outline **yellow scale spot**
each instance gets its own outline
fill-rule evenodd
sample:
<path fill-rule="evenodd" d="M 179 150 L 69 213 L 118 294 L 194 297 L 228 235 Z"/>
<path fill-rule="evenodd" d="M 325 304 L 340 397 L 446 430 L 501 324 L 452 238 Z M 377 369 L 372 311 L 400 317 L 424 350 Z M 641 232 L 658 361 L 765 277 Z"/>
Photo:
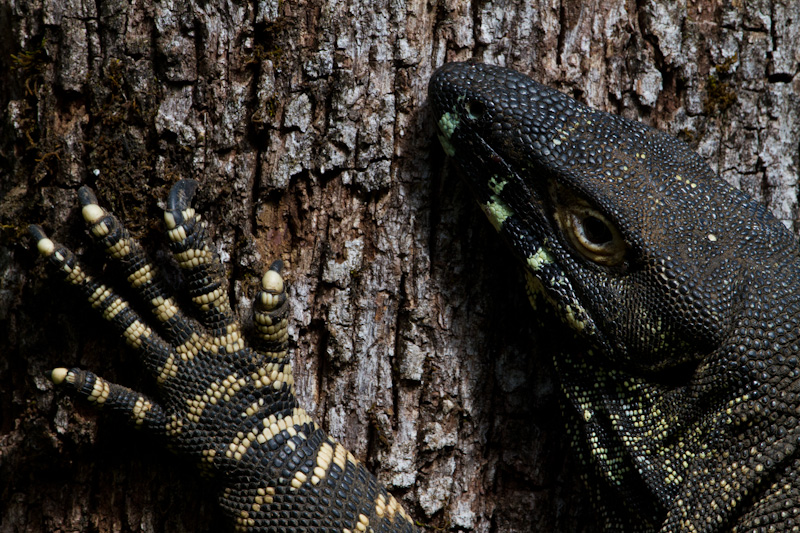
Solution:
<path fill-rule="evenodd" d="M 206 311 L 212 308 L 227 308 L 227 301 L 225 297 L 225 292 L 222 287 L 218 287 L 210 292 L 201 294 L 192 298 L 192 300 L 201 310 Z"/>
<path fill-rule="evenodd" d="M 134 288 L 138 288 L 143 285 L 149 282 L 153 279 L 153 267 L 148 263 L 135 272 L 128 276 L 127 280 Z"/>
<path fill-rule="evenodd" d="M 160 296 L 151 300 L 151 304 L 153 308 L 153 312 L 157 319 L 162 323 L 167 321 L 177 314 L 179 311 L 172 298 L 165 299 Z"/>
<path fill-rule="evenodd" d="M 503 202 L 498 196 L 493 195 L 487 203 L 481 206 L 481 208 L 488 218 L 491 224 L 495 227 L 496 231 L 500 231 L 505 221 L 514 214 L 510 207 Z"/>
<path fill-rule="evenodd" d="M 253 503 L 249 507 L 256 513 L 260 511 L 262 505 L 267 505 L 271 504 L 275 495 L 275 487 L 259 487 L 256 491 L 256 495 L 253 499 Z"/>
<path fill-rule="evenodd" d="M 186 417 L 190 422 L 198 423 L 203 412 L 207 402 L 205 402 L 201 396 L 197 395 L 192 399 L 187 399 L 186 401 L 188 408 L 188 412 L 186 413 Z"/>
<path fill-rule="evenodd" d="M 280 351 L 274 352 L 276 351 L 271 351 L 265 352 L 265 356 L 275 360 L 279 362 L 283 362 L 286 358 L 289 352 L 285 349 Z"/>
<path fill-rule="evenodd" d="M 530 303 L 535 310 L 537 307 L 537 299 L 538 295 L 547 296 L 540 279 L 526 270 L 525 272 L 526 278 L 526 292 L 529 298 Z"/>
<path fill-rule="evenodd" d="M 121 239 L 114 244 L 106 248 L 106 253 L 112 257 L 117 259 L 122 258 L 130 254 L 131 248 L 129 239 Z"/>
<path fill-rule="evenodd" d="M 583 331 L 587 327 L 587 322 L 578 317 L 585 316 L 585 310 L 579 307 L 574 307 L 571 305 L 565 305 L 565 318 L 568 324 L 574 329 L 579 332 Z"/>
<path fill-rule="evenodd" d="M 449 139 L 459 124 L 460 120 L 457 111 L 456 113 L 446 112 L 440 118 L 438 122 L 439 129 L 444 137 L 445 139 Z"/>
<path fill-rule="evenodd" d="M 86 204 L 82 209 L 82 215 L 85 221 L 92 224 L 96 222 L 101 218 L 105 216 L 105 212 L 99 205 L 95 204 Z"/>
<path fill-rule="evenodd" d="M 90 279 L 83 271 L 79 265 L 75 265 L 75 266 L 71 268 L 65 264 L 61 267 L 63 271 L 68 273 L 66 281 L 74 285 L 78 285 L 83 284 L 86 280 Z M 64 259 L 62 255 L 56 252 L 56 257 L 60 260 Z"/>
<path fill-rule="evenodd" d="M 383 512 L 390 521 L 394 521 L 397 514 L 404 518 L 407 522 L 412 522 L 410 517 L 396 499 L 390 494 L 388 502 L 383 504 Z M 378 501 L 376 501 L 376 511 L 380 502 L 385 502 L 383 495 L 379 495 Z"/>
<path fill-rule="evenodd" d="M 210 464 L 213 463 L 214 458 L 216 455 L 216 450 L 214 449 L 206 449 L 201 452 L 202 456 L 202 461 Z"/>
<path fill-rule="evenodd" d="M 264 367 L 259 368 L 258 371 L 250 375 L 256 388 L 266 387 L 271 385 L 278 391 L 285 382 L 293 393 L 295 382 L 290 364 L 274 363 L 270 362 Z M 284 357 L 286 352 L 281 352 Z"/>
<path fill-rule="evenodd" d="M 95 309 L 99 307 L 105 299 L 109 297 L 113 293 L 104 285 L 99 285 L 88 299 L 88 301 L 91 305 Z"/>
<path fill-rule="evenodd" d="M 366 531 L 368 526 L 369 526 L 369 518 L 362 514 L 359 514 L 359 521 L 356 525 L 356 530 L 362 532 Z"/>
<path fill-rule="evenodd" d="M 499 195 L 508 182 L 508 181 L 500 178 L 499 176 L 495 175 L 490 178 L 488 182 L 489 188 L 495 193 L 493 194 Z"/>
<path fill-rule="evenodd" d="M 235 530 L 244 532 L 248 531 L 251 527 L 255 526 L 255 520 L 249 517 L 249 513 L 245 510 L 241 510 L 239 515 L 235 519 Z"/>
<path fill-rule="evenodd" d="M 148 401 L 141 396 L 139 396 L 133 408 L 133 417 L 136 425 L 141 425 L 144 421 L 148 413 L 152 407 L 152 403 Z"/>
<path fill-rule="evenodd" d="M 255 372 L 251 374 L 251 379 L 253 382 L 255 388 L 258 389 L 264 387 L 269 386 L 272 382 L 269 375 L 270 371 L 267 367 L 272 366 L 272 362 L 266 367 L 262 367 Z"/>
<path fill-rule="evenodd" d="M 219 347 L 224 347 L 228 353 L 233 353 L 244 348 L 244 341 L 241 337 L 237 324 L 231 324 L 226 327 L 227 334 L 223 336 L 213 338 L 208 341 L 217 347 L 214 353 L 218 352 Z"/>
<path fill-rule="evenodd" d="M 259 336 L 267 342 L 284 342 L 288 337 L 288 322 L 286 318 L 281 319 L 278 323 L 274 323 L 273 317 L 265 312 L 256 312 L 254 316 Z"/>
<path fill-rule="evenodd" d="M 184 241 L 187 237 L 186 231 L 184 226 L 179 226 L 169 230 L 168 235 L 169 239 L 173 242 L 180 242 Z M 165 214 L 165 219 L 169 227 L 170 223 L 174 226 L 174 220 L 171 215 Z M 169 220 L 167 220 L 167 216 L 169 216 Z"/>
<path fill-rule="evenodd" d="M 101 222 L 92 226 L 90 230 L 94 236 L 102 238 L 109 234 L 109 229 L 105 223 Z"/>
<path fill-rule="evenodd" d="M 254 402 L 241 414 L 242 418 L 247 418 L 252 416 L 256 414 L 264 404 L 263 398 L 259 398 L 256 402 Z"/>
<path fill-rule="evenodd" d="M 177 377 L 178 366 L 175 362 L 175 354 L 170 354 L 167 359 L 164 365 L 160 370 L 159 375 L 157 379 L 157 384 L 161 385 L 167 381 L 167 379 Z"/>
<path fill-rule="evenodd" d="M 263 291 L 258 295 L 262 305 L 268 310 L 274 310 L 280 302 L 280 294 L 272 294 L 268 292 Z"/>
<path fill-rule="evenodd" d="M 313 475 L 311 480 L 314 485 L 318 484 L 323 479 L 326 477 L 333 457 L 334 450 L 330 442 L 323 442 L 317 452 L 316 461 L 316 465 L 313 471 Z"/>
<path fill-rule="evenodd" d="M 262 420 L 264 428 L 259 434 L 250 431 L 247 435 L 241 433 L 236 436 L 226 452 L 225 456 L 239 460 L 254 441 L 264 444 L 282 431 L 287 431 L 290 436 L 300 435 L 305 438 L 303 434 L 298 432 L 295 427 L 314 422 L 306 411 L 300 408 L 295 408 L 292 415 L 278 419 L 274 414 Z M 245 378 L 237 378 L 234 374 L 224 379 L 220 384 L 212 383 L 201 398 L 196 396 L 196 400 L 190 401 L 190 414 L 186 416 L 191 419 L 201 413 L 206 403 L 216 404 L 218 400 L 229 401 L 233 395 L 246 386 L 247 382 Z M 263 399 L 253 403 L 242 413 L 243 417 L 255 415 L 263 403 Z M 254 383 L 262 383 L 263 377 L 253 378 Z"/>
<path fill-rule="evenodd" d="M 268 487 L 264 488 L 257 488 L 257 495 L 254 499 L 254 506 L 268 505 L 273 503 L 274 496 L 276 492 L 275 487 Z"/>
<path fill-rule="evenodd" d="M 103 311 L 102 315 L 104 319 L 110 321 L 120 312 L 128 307 L 128 303 L 121 299 L 117 299 L 117 300 L 113 302 Z M 102 299 L 97 301 L 98 306 L 110 295 L 110 291 L 105 291 L 103 295 L 102 294 Z"/>
<path fill-rule="evenodd" d="M 265 313 L 255 313 L 255 319 L 259 326 L 259 330 L 267 333 L 271 334 L 278 330 L 280 326 L 279 324 L 274 324 L 273 318 L 270 313 L 263 312 Z"/>
<path fill-rule="evenodd" d="M 446 154 L 451 157 L 455 155 L 455 149 L 451 144 L 450 139 L 453 133 L 458 126 L 459 122 L 458 113 L 454 112 L 455 113 L 446 112 L 439 118 L 437 135 Z"/>
<path fill-rule="evenodd" d="M 226 452 L 226 457 L 232 458 L 238 461 L 242 458 L 254 440 L 256 440 L 256 434 L 252 431 L 245 434 L 242 432 L 238 432 L 229 446 Z"/>
<path fill-rule="evenodd" d="M 294 476 L 289 485 L 295 490 L 299 489 L 307 480 L 307 476 L 301 471 L 297 471 Z"/>
<path fill-rule="evenodd" d="M 542 267 L 553 263 L 554 261 L 553 257 L 545 248 L 541 247 L 531 256 L 526 261 L 528 265 L 532 271 L 536 272 L 540 271 Z"/>
<path fill-rule="evenodd" d="M 386 499 L 383 494 L 379 494 L 375 501 L 375 513 L 379 518 L 383 518 L 386 513 Z"/>
<path fill-rule="evenodd" d="M 175 239 L 171 234 L 170 239 L 174 241 L 183 240 L 186 238 L 185 230 L 184 226 L 180 226 L 176 227 L 176 221 L 173 215 L 169 211 L 164 211 L 164 220 L 167 227 L 170 232 L 177 230 L 183 230 L 183 236 L 178 235 Z M 200 215 L 195 216 L 195 211 L 193 207 L 189 207 L 180 213 L 184 221 L 194 218 L 198 223 L 201 219 Z"/>
<path fill-rule="evenodd" d="M 127 327 L 123 333 L 127 343 L 132 346 L 137 348 L 142 345 L 142 338 L 148 338 L 151 334 L 151 330 L 147 326 L 136 320 Z"/>
<path fill-rule="evenodd" d="M 230 375 L 218 384 L 213 382 L 206 391 L 206 397 L 214 397 L 218 400 L 220 399 L 226 402 L 247 384 L 247 380 L 243 377 L 238 377 L 235 375 Z"/>
<path fill-rule="evenodd" d="M 213 256 L 207 246 L 202 249 L 191 249 L 175 254 L 175 258 L 181 268 L 185 269 L 190 268 L 195 268 L 203 264 L 208 264 Z"/>
<path fill-rule="evenodd" d="M 347 466 L 347 462 L 351 463 L 352 466 L 357 466 L 359 463 L 355 456 L 345 448 L 341 444 L 337 443 L 334 451 L 333 458 L 333 463 L 336 464 L 343 472 Z"/>
<path fill-rule="evenodd" d="M 169 435 L 174 436 L 179 435 L 182 431 L 183 424 L 183 420 L 178 418 L 177 415 L 174 414 L 170 416 L 170 421 L 166 422 L 165 429 Z"/>
<path fill-rule="evenodd" d="M 93 386 L 93 389 L 88 398 L 89 402 L 95 402 L 99 405 L 101 405 L 106 401 L 108 397 L 110 392 L 110 388 L 107 382 L 101 378 L 97 378 Z"/>
<path fill-rule="evenodd" d="M 294 408 L 293 414 L 285 418 L 278 419 L 274 414 L 264 418 L 262 421 L 263 429 L 256 439 L 262 445 L 272 439 L 276 435 L 282 431 L 286 430 L 291 436 L 299 436 L 303 439 L 306 439 L 305 433 L 296 431 L 295 426 L 299 426 L 311 424 L 315 431 L 318 427 L 304 409 L 300 408 Z M 293 446 L 292 441 L 287 441 L 286 445 Z"/>
<path fill-rule="evenodd" d="M 214 353 L 218 353 L 216 347 L 211 348 L 206 336 L 204 334 L 202 337 L 195 332 L 193 332 L 190 338 L 183 344 L 175 347 L 175 350 L 180 356 L 183 361 L 189 361 L 199 354 L 200 350 L 204 348 L 210 348 Z"/>

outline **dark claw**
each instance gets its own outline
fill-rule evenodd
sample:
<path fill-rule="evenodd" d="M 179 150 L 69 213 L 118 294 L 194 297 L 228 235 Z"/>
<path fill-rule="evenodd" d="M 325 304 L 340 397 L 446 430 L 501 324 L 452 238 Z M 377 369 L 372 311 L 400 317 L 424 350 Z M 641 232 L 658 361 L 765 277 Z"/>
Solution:
<path fill-rule="evenodd" d="M 193 179 L 181 179 L 171 188 L 168 199 L 167 205 L 167 209 L 173 213 L 182 211 L 189 207 L 192 199 L 199 185 L 197 181 Z"/>
<path fill-rule="evenodd" d="M 98 204 L 97 198 L 93 191 L 89 187 L 84 185 L 79 188 L 78 193 L 78 197 L 81 205 L 84 206 L 94 204 Z"/>
<path fill-rule="evenodd" d="M 275 271 L 275 272 L 279 273 L 283 270 L 284 264 L 282 260 L 278 259 L 279 260 L 276 260 L 270 265 L 269 270 Z"/>
<path fill-rule="evenodd" d="M 38 243 L 40 240 L 48 238 L 42 227 L 38 225 L 33 224 L 28 226 L 29 233 L 35 240 Z"/>

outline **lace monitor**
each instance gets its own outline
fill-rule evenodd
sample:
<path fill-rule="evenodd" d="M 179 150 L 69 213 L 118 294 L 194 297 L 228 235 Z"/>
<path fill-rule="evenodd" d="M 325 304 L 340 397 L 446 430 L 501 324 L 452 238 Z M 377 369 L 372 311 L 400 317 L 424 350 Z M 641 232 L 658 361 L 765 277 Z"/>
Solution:
<path fill-rule="evenodd" d="M 584 467 L 587 484 L 607 531 L 798 531 L 800 527 L 800 366 L 800 265 L 797 240 L 755 200 L 725 183 L 683 142 L 639 123 L 591 109 L 512 70 L 475 63 L 453 63 L 438 70 L 429 84 L 429 98 L 444 150 L 458 166 L 488 218 L 524 266 L 528 294 L 534 307 L 552 310 L 576 335 L 560 342 L 554 361 L 574 446 Z"/>
<path fill-rule="evenodd" d="M 430 100 L 444 148 L 460 168 L 489 219 L 525 267 L 528 295 L 545 320 L 550 309 L 576 333 L 562 341 L 555 361 L 574 447 L 584 463 L 587 484 L 608 531 L 797 530 L 800 518 L 797 409 L 798 351 L 797 243 L 786 229 L 753 200 L 722 182 L 684 143 L 640 124 L 592 110 L 513 71 L 474 63 L 445 65 L 430 80 Z M 78 191 L 83 213 L 95 240 L 121 268 L 150 314 L 149 321 L 107 285 L 89 276 L 72 253 L 32 226 L 39 251 L 65 280 L 76 286 L 139 353 L 146 369 L 160 386 L 159 399 L 149 398 L 80 369 L 54 369 L 52 379 L 80 396 L 167 439 L 173 448 L 219 480 L 222 507 L 240 531 L 415 531 L 409 516 L 350 453 L 324 433 L 297 403 L 286 348 L 287 302 L 278 262 L 270 267 L 254 306 L 258 338 L 248 345 L 231 311 L 223 269 L 208 240 L 206 224 L 190 205 L 197 182 L 183 179 L 170 192 L 165 218 L 170 247 L 183 272 L 194 307 L 190 313 L 180 308 L 158 271 L 116 218 L 102 209 L 88 187 Z"/>

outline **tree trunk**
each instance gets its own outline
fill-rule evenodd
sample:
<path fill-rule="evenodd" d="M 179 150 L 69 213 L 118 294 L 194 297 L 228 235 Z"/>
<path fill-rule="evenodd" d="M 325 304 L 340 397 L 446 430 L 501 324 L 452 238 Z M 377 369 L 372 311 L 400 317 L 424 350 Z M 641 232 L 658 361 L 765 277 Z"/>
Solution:
<path fill-rule="evenodd" d="M 426 107 L 426 82 L 442 62 L 472 57 L 517 68 L 596 107 L 648 122 L 690 141 L 731 183 L 764 200 L 787 225 L 796 227 L 800 135 L 800 3 L 794 0 L 670 2 L 621 0 L 502 2 L 359 2 L 355 0 L 278 2 L 0 0 L 0 103 L 4 112 L 0 142 L 0 383 L 0 531 L 216 531 L 225 527 L 211 491 L 189 464 L 177 461 L 154 439 L 117 424 L 53 388 L 46 376 L 54 366 L 80 366 L 135 388 L 153 390 L 137 367 L 136 358 L 74 292 L 46 276 L 25 232 L 28 223 L 40 223 L 59 240 L 82 252 L 87 241 L 76 205 L 77 186 L 88 183 L 159 261 L 166 262 L 159 213 L 169 186 L 182 176 L 202 182 L 196 204 L 216 228 L 215 243 L 229 270 L 232 298 L 244 316 L 261 270 L 275 257 L 285 260 L 293 307 L 294 366 L 301 403 L 338 439 L 370 466 L 420 523 L 436 531 L 591 531 L 594 518 L 570 458 L 561 419 L 548 346 L 559 341 L 536 329 L 517 267 L 445 160 Z M 103 258 L 87 249 L 84 256 L 100 270 Z"/>

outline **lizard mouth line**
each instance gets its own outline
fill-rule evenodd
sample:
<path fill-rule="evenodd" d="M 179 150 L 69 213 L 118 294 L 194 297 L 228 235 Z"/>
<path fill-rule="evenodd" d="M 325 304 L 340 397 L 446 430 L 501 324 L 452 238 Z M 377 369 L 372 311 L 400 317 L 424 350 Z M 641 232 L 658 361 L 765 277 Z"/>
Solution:
<path fill-rule="evenodd" d="M 528 297 L 535 308 L 534 300 L 540 293 L 568 325 L 578 333 L 586 336 L 599 347 L 607 347 L 607 341 L 588 310 L 579 302 L 584 301 L 583 295 L 577 292 L 567 273 L 560 265 L 555 252 L 547 242 L 555 240 L 554 230 L 547 231 L 548 225 L 553 228 L 547 218 L 544 202 L 537 191 L 531 191 L 524 179 L 492 145 L 480 133 L 474 133 L 475 144 L 481 148 L 475 152 L 482 164 L 461 167 L 471 187 L 481 190 L 481 197 L 486 198 L 480 205 L 490 222 L 524 264 L 527 280 Z M 502 192 L 507 187 L 518 189 L 505 197 L 523 197 L 529 199 L 530 207 L 523 211 L 516 210 L 503 199 Z M 481 172 L 480 168 L 491 170 Z"/>

